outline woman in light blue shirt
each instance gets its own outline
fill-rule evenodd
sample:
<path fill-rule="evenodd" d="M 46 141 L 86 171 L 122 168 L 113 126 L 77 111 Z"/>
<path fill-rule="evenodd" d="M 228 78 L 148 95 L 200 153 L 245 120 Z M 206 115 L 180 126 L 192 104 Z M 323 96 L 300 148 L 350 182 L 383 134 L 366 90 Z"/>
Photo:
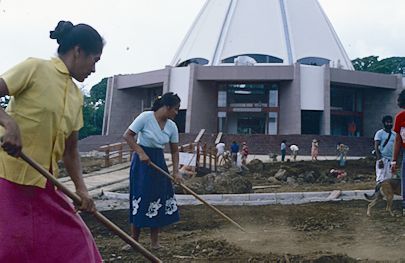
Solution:
<path fill-rule="evenodd" d="M 150 227 L 151 231 L 151 246 L 154 250 L 160 247 L 158 237 L 159 229 L 163 226 L 177 222 L 179 219 L 179 215 L 172 185 L 170 179 L 150 167 L 148 163 L 153 162 L 164 170 L 169 172 L 164 157 L 164 146 L 169 143 L 171 151 L 173 167 L 173 178 L 178 182 L 182 179 L 178 172 L 179 160 L 178 146 L 179 138 L 177 126 L 173 120 L 178 113 L 180 105 L 180 99 L 176 94 L 170 93 L 166 93 L 155 101 L 151 111 L 147 111 L 142 113 L 133 121 L 124 134 L 125 139 L 129 145 L 135 152 L 132 159 L 130 173 L 130 219 L 132 236 L 135 240 L 139 241 L 140 232 L 142 227 Z"/>

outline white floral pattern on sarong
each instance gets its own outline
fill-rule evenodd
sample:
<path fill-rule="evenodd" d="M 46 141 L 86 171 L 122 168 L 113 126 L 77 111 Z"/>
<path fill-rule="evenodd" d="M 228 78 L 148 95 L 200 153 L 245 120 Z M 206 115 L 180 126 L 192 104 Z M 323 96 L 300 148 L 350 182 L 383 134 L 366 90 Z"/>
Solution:
<path fill-rule="evenodd" d="M 165 209 L 165 214 L 170 215 L 171 215 L 175 212 L 176 212 L 178 208 L 177 207 L 177 203 L 175 198 L 173 197 L 170 198 L 166 200 Z"/>
<path fill-rule="evenodd" d="M 150 218 L 151 218 L 157 215 L 158 213 L 159 208 L 162 207 L 162 204 L 160 204 L 160 198 L 155 202 L 151 202 L 148 209 L 148 213 L 144 214 L 147 216 Z"/>
<path fill-rule="evenodd" d="M 140 201 L 141 201 L 141 197 L 140 196 L 137 200 L 134 196 L 132 202 L 133 209 L 132 212 L 132 215 L 136 215 L 138 210 Z"/>

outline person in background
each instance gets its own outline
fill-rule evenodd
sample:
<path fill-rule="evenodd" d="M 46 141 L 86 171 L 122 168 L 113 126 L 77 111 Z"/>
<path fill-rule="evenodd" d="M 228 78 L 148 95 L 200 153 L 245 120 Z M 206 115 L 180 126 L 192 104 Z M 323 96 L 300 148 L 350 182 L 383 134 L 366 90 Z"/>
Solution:
<path fill-rule="evenodd" d="M 346 164 L 347 154 L 349 150 L 349 147 L 346 145 L 342 143 L 338 143 L 337 145 L 338 161 L 339 159 L 338 163 L 340 167 L 344 167 Z"/>
<path fill-rule="evenodd" d="M 74 25 L 68 21 L 60 21 L 54 30 L 50 32 L 50 38 L 56 40 L 58 44 L 57 57 L 48 60 L 29 58 L 0 76 L 0 97 L 8 95 L 12 97 L 5 111 L 0 108 L 0 137 L 2 137 L 0 155 L 0 262 L 38 263 L 65 262 L 74 262 L 101 263 L 102 259 L 90 232 L 66 196 L 48 180 L 22 160 L 18 158 L 23 150 L 26 154 L 56 177 L 58 176 L 58 161 L 63 160 L 64 165 L 76 188 L 76 192 L 81 198 L 82 203 L 79 209 L 89 212 L 95 212 L 95 205 L 83 180 L 78 145 L 78 133 L 83 124 L 82 108 L 83 104 L 83 94 L 72 79 L 82 82 L 95 70 L 95 65 L 100 59 L 104 45 L 104 40 L 96 30 L 87 24 Z"/>
<path fill-rule="evenodd" d="M 296 144 L 291 144 L 289 148 L 290 148 L 291 152 L 291 157 L 293 161 L 297 161 L 296 160 L 298 154 L 299 148 Z"/>
<path fill-rule="evenodd" d="M 286 140 L 282 140 L 280 147 L 281 153 L 281 161 L 283 162 L 285 161 L 286 151 L 287 146 L 286 143 L 287 141 Z"/>
<path fill-rule="evenodd" d="M 235 165 L 237 162 L 237 155 L 239 151 L 239 145 L 235 142 L 237 141 L 233 141 L 231 147 L 230 146 L 231 150 L 231 155 L 232 159 L 234 162 Z"/>
<path fill-rule="evenodd" d="M 405 109 L 405 94 L 405 90 L 402 90 L 398 97 L 397 101 L 398 105 L 402 110 L 395 117 L 394 125 L 395 139 L 392 158 L 391 163 L 391 170 L 392 174 L 395 174 L 398 167 L 398 163 L 397 162 L 399 155 L 400 150 L 405 148 Z M 402 214 L 405 215 L 405 155 L 403 155 L 402 164 L 401 174 L 402 194 Z"/>
<path fill-rule="evenodd" d="M 311 157 L 312 161 L 316 161 L 319 159 L 317 159 L 319 152 L 319 141 L 315 139 L 312 140 L 311 149 Z"/>
<path fill-rule="evenodd" d="M 216 158 L 217 156 L 217 161 L 218 161 L 220 165 L 223 161 L 225 149 L 225 143 L 221 141 L 218 143 L 217 143 L 215 147 L 216 147 L 217 153 Z M 221 157 L 221 161 L 220 159 Z"/>
<path fill-rule="evenodd" d="M 131 124 L 125 132 L 123 137 L 134 152 L 131 163 L 130 174 L 130 208 L 129 212 L 131 227 L 131 232 L 134 239 L 139 242 L 141 228 L 150 227 L 151 249 L 158 249 L 161 247 L 158 235 L 161 227 L 177 222 L 179 218 L 177 203 L 174 194 L 172 182 L 169 178 L 159 172 L 149 165 L 152 162 L 164 170 L 169 173 L 164 156 L 164 149 L 166 144 L 170 145 L 171 154 L 173 166 L 173 177 L 176 182 L 181 182 L 182 178 L 179 172 L 179 159 L 178 144 L 179 140 L 178 129 L 174 121 L 180 106 L 180 98 L 175 94 L 169 92 L 155 100 L 151 111 L 147 111 L 140 114 Z M 127 249 L 127 246 L 122 249 Z"/>
<path fill-rule="evenodd" d="M 347 124 L 348 136 L 355 136 L 356 131 L 357 129 L 356 124 L 354 120 L 351 121 L 351 122 Z"/>
<path fill-rule="evenodd" d="M 391 161 L 395 139 L 395 132 L 392 131 L 393 123 L 393 119 L 391 115 L 387 115 L 383 117 L 382 121 L 384 128 L 379 130 L 375 133 L 374 140 L 374 145 L 376 157 L 377 159 L 375 167 L 376 175 L 376 189 L 381 182 L 387 179 L 392 178 L 391 167 Z"/>
<path fill-rule="evenodd" d="M 249 150 L 247 145 L 246 142 L 243 142 L 242 145 L 242 153 L 241 151 L 242 159 L 242 164 L 245 165 L 246 165 L 247 161 L 248 153 L 249 155 Z"/>

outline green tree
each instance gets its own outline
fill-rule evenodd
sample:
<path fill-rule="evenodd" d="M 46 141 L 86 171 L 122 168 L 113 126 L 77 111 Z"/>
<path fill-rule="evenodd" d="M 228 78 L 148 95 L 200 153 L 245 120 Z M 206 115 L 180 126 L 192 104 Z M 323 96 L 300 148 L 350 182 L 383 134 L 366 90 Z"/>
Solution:
<path fill-rule="evenodd" d="M 95 102 L 101 100 L 102 100 L 104 104 L 104 100 L 105 101 L 107 85 L 108 78 L 103 78 L 100 82 L 92 87 L 90 91 L 90 96 L 93 102 Z"/>
<path fill-rule="evenodd" d="M 352 60 L 352 63 L 355 69 L 359 71 L 370 71 L 370 67 L 371 69 L 375 63 L 378 63 L 378 56 L 370 56 L 362 58 L 357 58 L 354 60 Z"/>
<path fill-rule="evenodd" d="M 361 71 L 365 71 L 378 73 L 391 74 L 403 74 L 405 70 L 405 57 L 394 57 L 386 58 L 378 61 L 378 56 L 369 56 L 362 58 L 358 58 L 352 61 L 352 63 L 355 69 Z"/>
<path fill-rule="evenodd" d="M 107 82 L 108 78 L 105 78 L 97 84 L 92 87 L 90 91 L 90 96 L 85 96 L 84 99 L 83 113 L 84 127 L 80 130 L 79 135 L 79 139 L 81 139 L 91 135 L 100 135 L 102 131 L 104 112 L 105 98 L 106 94 Z"/>

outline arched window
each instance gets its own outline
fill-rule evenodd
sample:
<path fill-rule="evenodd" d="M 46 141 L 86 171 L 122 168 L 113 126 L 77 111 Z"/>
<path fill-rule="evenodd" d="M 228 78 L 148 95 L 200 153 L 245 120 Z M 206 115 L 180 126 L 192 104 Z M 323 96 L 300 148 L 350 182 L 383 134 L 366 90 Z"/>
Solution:
<path fill-rule="evenodd" d="M 195 64 L 201 65 L 205 65 L 209 63 L 210 62 L 206 59 L 202 58 L 193 58 L 182 62 L 177 65 L 177 67 L 186 67 L 190 64 L 194 63 Z"/>
<path fill-rule="evenodd" d="M 241 56 L 246 56 L 251 58 L 255 60 L 257 64 L 258 63 L 283 63 L 283 60 L 277 57 L 272 56 L 268 55 L 258 54 L 241 54 L 239 55 L 233 56 L 222 60 L 222 63 L 234 63 L 236 58 L 240 57 Z"/>
<path fill-rule="evenodd" d="M 330 60 L 328 59 L 317 57 L 307 57 L 303 58 L 300 59 L 296 61 L 298 62 L 298 63 L 306 65 L 321 66 L 327 64 L 329 64 Z"/>

